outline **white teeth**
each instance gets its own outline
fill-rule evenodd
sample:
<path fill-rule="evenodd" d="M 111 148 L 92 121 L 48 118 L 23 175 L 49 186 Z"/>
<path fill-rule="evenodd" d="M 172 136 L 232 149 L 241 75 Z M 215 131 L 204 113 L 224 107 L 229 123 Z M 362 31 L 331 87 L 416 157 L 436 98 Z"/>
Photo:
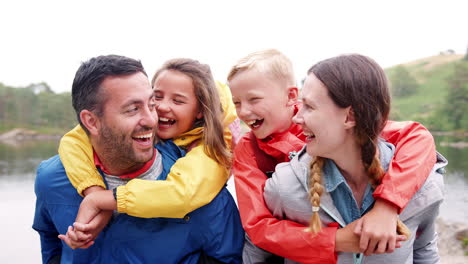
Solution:
<path fill-rule="evenodd" d="M 314 134 L 312 133 L 307 132 L 303 132 L 304 135 L 307 136 L 314 136 Z"/>
<path fill-rule="evenodd" d="M 249 125 L 253 125 L 257 120 L 250 120 L 252 121 L 248 121 L 247 124 Z"/>
<path fill-rule="evenodd" d="M 171 121 L 170 120 L 170 119 L 162 117 L 160 117 L 159 120 L 165 122 Z"/>
<path fill-rule="evenodd" d="M 136 136 L 133 137 L 135 138 L 143 139 L 146 138 L 151 138 L 152 134 L 153 133 L 150 133 L 148 134 Z"/>

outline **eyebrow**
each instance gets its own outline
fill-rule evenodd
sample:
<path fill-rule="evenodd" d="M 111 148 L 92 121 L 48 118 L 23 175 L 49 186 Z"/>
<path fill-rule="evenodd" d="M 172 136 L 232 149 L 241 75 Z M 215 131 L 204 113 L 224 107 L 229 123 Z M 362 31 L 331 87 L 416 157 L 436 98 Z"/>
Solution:
<path fill-rule="evenodd" d="M 303 103 L 310 105 L 314 107 L 316 106 L 316 103 L 313 101 L 309 99 L 305 98 L 301 96 L 300 99 Z"/>
<path fill-rule="evenodd" d="M 178 94 L 177 92 L 172 95 L 175 97 L 181 97 L 186 99 L 190 98 L 189 97 L 183 94 L 179 93 Z M 155 93 L 160 92 L 158 93 L 162 93 L 165 94 L 160 90 L 155 89 L 154 92 Z"/>
<path fill-rule="evenodd" d="M 142 100 L 138 99 L 132 99 L 126 103 L 121 107 L 124 108 L 125 108 L 135 104 L 144 104 L 144 102 Z M 152 92 L 149 97 L 148 99 L 150 100 L 155 97 L 155 94 Z"/>

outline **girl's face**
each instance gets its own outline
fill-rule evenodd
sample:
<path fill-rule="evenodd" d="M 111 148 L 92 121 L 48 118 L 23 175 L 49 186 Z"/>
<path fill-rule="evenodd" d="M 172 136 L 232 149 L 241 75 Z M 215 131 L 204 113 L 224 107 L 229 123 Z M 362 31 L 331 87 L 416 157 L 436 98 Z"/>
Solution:
<path fill-rule="evenodd" d="M 156 78 L 154 85 L 155 96 L 157 108 L 156 107 L 159 118 L 157 134 L 161 139 L 170 139 L 178 136 L 190 130 L 193 126 L 195 121 L 203 117 L 196 97 L 192 79 L 188 76 L 180 72 L 172 70 L 165 70 Z"/>
<path fill-rule="evenodd" d="M 340 147 L 344 146 L 350 132 L 349 113 L 350 107 L 344 108 L 338 107 L 333 101 L 328 94 L 328 90 L 320 80 L 313 74 L 309 74 L 302 90 L 302 96 L 303 106 L 293 118 L 294 122 L 302 126 L 303 132 L 306 136 L 307 152 L 310 156 L 318 156 L 333 159 L 340 151 Z"/>

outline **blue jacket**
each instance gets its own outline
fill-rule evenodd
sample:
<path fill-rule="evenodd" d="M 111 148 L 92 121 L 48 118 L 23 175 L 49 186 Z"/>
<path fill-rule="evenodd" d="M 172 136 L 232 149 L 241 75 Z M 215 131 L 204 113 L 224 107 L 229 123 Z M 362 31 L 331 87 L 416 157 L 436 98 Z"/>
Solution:
<path fill-rule="evenodd" d="M 226 263 L 241 263 L 244 238 L 244 233 L 237 208 L 232 197 L 226 188 L 222 189 L 212 202 L 186 215 L 183 219 L 167 218 L 137 218 L 122 214 L 117 215 L 101 233 L 90 248 L 73 250 L 57 238 L 58 234 L 65 234 L 69 225 L 74 222 L 82 199 L 68 180 L 63 166 L 58 155 L 40 163 L 38 167 L 35 188 L 37 199 L 33 228 L 40 233 L 42 257 L 43 263 L 48 263 L 55 255 L 61 255 L 61 263 L 197 263 L 202 251 L 206 255 Z M 158 148 L 162 153 L 164 166 L 172 166 L 169 156 L 176 157 L 173 152 L 169 155 L 164 155 L 165 149 Z M 170 145 L 166 149 L 170 151 L 176 150 Z"/>

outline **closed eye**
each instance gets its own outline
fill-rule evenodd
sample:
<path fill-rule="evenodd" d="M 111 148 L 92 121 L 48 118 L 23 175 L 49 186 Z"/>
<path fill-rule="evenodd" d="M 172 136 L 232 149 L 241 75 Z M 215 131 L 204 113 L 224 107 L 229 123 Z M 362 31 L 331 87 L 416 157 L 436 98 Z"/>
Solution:
<path fill-rule="evenodd" d="M 133 113 L 139 110 L 139 108 L 135 106 L 136 107 L 132 107 L 126 110 L 128 111 L 125 112 L 129 113 Z"/>

